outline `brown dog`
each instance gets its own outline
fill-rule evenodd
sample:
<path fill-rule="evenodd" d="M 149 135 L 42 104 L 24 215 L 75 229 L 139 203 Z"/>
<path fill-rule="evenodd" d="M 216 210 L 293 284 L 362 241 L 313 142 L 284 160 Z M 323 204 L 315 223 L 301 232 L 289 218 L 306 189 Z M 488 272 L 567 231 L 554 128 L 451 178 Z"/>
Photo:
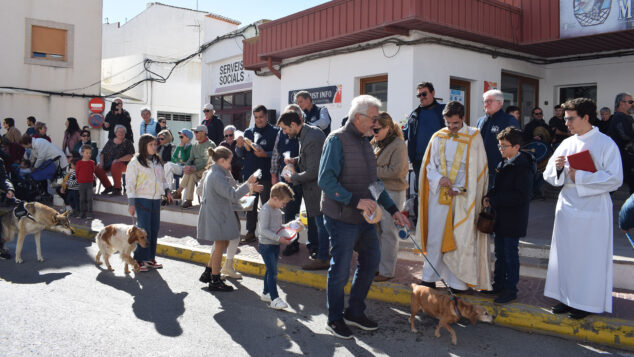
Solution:
<path fill-rule="evenodd" d="M 411 284 L 413 291 L 411 297 L 411 304 L 410 327 L 412 332 L 417 332 L 414 323 L 415 317 L 418 311 L 422 310 L 429 315 L 439 319 L 439 323 L 435 331 L 435 337 L 440 337 L 440 328 L 444 327 L 451 335 L 452 344 L 457 345 L 457 338 L 455 332 L 449 325 L 457 322 L 461 319 L 456 313 L 454 306 L 455 306 L 449 295 L 442 294 L 428 287 L 415 284 Z M 478 321 L 492 323 L 492 317 L 488 314 L 487 310 L 480 306 L 470 304 L 459 298 L 456 305 L 461 316 L 470 320 L 473 325 Z"/>
<path fill-rule="evenodd" d="M 144 248 L 148 246 L 147 234 L 144 229 L 129 225 L 121 224 L 112 224 L 103 228 L 97 235 L 95 239 L 99 249 L 95 259 L 96 265 L 101 265 L 100 256 L 103 254 L 106 265 L 109 271 L 114 271 L 110 264 L 109 259 L 110 255 L 118 251 L 120 252 L 121 259 L 125 262 L 124 271 L 127 275 L 129 271 L 128 265 L 132 265 L 135 272 L 139 272 L 139 264 L 131 257 L 131 253 L 136 249 L 137 243 Z"/>

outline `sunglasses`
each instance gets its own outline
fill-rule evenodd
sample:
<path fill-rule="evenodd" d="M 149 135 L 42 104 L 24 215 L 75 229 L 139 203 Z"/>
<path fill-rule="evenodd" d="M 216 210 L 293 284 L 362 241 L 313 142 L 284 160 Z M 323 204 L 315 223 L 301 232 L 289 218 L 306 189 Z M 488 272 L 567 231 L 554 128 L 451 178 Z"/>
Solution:
<path fill-rule="evenodd" d="M 377 134 L 381 131 L 380 130 L 385 129 L 382 127 L 380 128 L 373 128 L 373 132 L 376 134 Z"/>
<path fill-rule="evenodd" d="M 223 136 L 226 138 L 233 137 L 234 137 L 234 134 L 228 134 Z"/>
<path fill-rule="evenodd" d="M 428 97 L 426 96 L 430 93 L 426 92 L 423 92 L 416 95 L 417 98 L 424 97 Z"/>
<path fill-rule="evenodd" d="M 83 134 L 85 135 L 81 135 L 81 137 L 90 137 L 90 135 L 89 135 Z"/>
<path fill-rule="evenodd" d="M 159 139 L 160 141 L 164 141 L 167 139 L 163 137 L 160 137 Z"/>
<path fill-rule="evenodd" d="M 534 115 L 543 115 L 543 113 L 541 112 L 535 112 Z"/>
<path fill-rule="evenodd" d="M 634 104 L 634 100 L 623 100 L 623 102 L 625 102 L 629 104 Z"/>
<path fill-rule="evenodd" d="M 179 135 L 180 140 L 181 139 L 185 137 L 183 135 Z"/>
<path fill-rule="evenodd" d="M 210 110 L 203 110 L 204 113 L 210 112 Z"/>

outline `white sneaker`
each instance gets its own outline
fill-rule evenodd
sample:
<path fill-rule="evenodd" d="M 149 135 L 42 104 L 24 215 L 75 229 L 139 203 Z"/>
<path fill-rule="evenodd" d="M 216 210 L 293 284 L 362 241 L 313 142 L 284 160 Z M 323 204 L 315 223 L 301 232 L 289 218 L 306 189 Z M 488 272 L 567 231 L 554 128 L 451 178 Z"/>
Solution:
<path fill-rule="evenodd" d="M 270 303 L 271 301 L 270 294 L 263 294 L 260 296 L 260 300 L 264 302 Z"/>
<path fill-rule="evenodd" d="M 270 308 L 280 310 L 285 309 L 289 306 L 279 297 L 277 298 L 271 302 L 270 306 L 269 306 Z"/>

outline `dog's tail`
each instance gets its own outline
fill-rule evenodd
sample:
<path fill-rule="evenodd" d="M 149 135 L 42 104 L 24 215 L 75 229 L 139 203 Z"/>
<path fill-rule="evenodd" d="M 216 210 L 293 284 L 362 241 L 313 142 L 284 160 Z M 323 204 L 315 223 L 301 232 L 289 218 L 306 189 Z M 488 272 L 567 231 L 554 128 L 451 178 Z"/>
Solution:
<path fill-rule="evenodd" d="M 95 242 L 98 243 L 105 232 L 106 231 L 105 226 L 103 229 L 98 232 L 94 239 L 95 239 Z"/>

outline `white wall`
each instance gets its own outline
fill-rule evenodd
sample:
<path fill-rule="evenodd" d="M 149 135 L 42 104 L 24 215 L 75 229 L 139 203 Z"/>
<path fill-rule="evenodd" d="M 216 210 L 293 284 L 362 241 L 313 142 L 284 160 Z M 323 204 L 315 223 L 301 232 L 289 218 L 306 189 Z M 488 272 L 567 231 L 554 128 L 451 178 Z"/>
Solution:
<path fill-rule="evenodd" d="M 206 12 L 184 9 L 158 4 L 148 4 L 147 8 L 125 24 L 103 24 L 103 45 L 104 56 L 102 75 L 104 79 L 104 87 L 114 91 L 123 89 L 129 85 L 150 75 L 143 71 L 143 60 L 147 58 L 159 61 L 170 61 L 182 58 L 198 50 L 200 44 L 235 29 L 237 25 L 207 16 Z M 159 111 L 192 114 L 192 126 L 199 123 L 201 115 L 201 56 L 197 56 L 176 67 L 165 83 L 153 82 L 146 82 L 125 93 L 123 98 L 124 108 L 131 113 L 134 137 L 138 137 L 141 120 L 140 108 L 149 107 L 155 120 Z M 166 77 L 173 65 L 152 63 L 150 69 L 154 72 Z"/>
<path fill-rule="evenodd" d="M 52 91 L 60 91 L 72 89 L 74 93 L 100 94 L 101 42 L 101 25 L 102 1 L 64 0 L 22 0 L 20 1 L 1 1 L 0 6 L 0 33 L 4 34 L 0 39 L 0 45 L 4 49 L 0 58 L 0 85 Z M 44 95 L 10 91 L 0 91 L 0 118 L 13 117 L 16 121 L 16 125 L 23 133 L 26 129 L 25 118 L 31 114 L 39 120 L 47 123 L 49 134 L 55 143 L 61 146 L 66 117 L 77 117 L 80 126 L 86 125 L 89 114 L 88 107 L 88 99 Z M 25 18 L 49 21 L 74 25 L 73 58 L 72 67 L 56 67 L 40 65 L 25 64 L 26 27 Z"/>

